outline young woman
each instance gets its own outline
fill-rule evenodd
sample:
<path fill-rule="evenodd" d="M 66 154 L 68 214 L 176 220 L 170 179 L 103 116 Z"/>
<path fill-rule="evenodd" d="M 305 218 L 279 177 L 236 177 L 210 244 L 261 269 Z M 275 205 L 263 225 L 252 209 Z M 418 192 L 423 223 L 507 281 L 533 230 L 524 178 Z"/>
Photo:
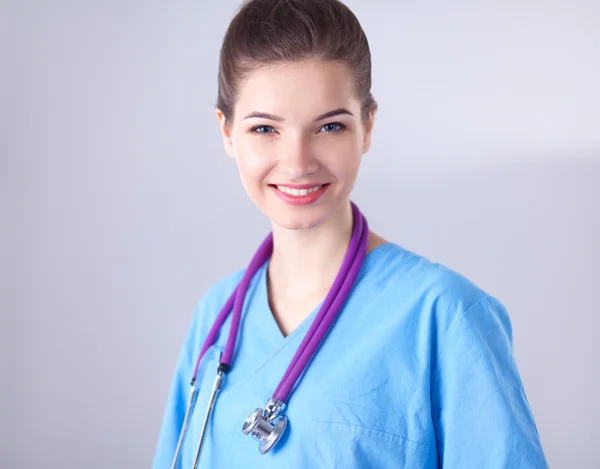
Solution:
<path fill-rule="evenodd" d="M 368 151 L 377 105 L 371 94 L 371 63 L 368 42 L 354 14 L 338 0 L 252 0 L 244 4 L 227 30 L 221 52 L 217 112 L 225 149 L 235 161 L 248 196 L 272 223 L 272 231 L 247 267 L 220 281 L 202 296 L 175 370 L 154 461 L 154 468 L 421 468 L 547 468 L 537 430 L 513 355 L 511 322 L 502 304 L 461 275 L 370 232 L 366 219 L 350 198 L 363 154 Z"/>

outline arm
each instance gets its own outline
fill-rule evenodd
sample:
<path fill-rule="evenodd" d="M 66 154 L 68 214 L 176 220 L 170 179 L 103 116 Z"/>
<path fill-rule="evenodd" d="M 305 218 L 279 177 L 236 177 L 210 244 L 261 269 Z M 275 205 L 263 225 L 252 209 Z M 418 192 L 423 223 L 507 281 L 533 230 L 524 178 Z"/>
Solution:
<path fill-rule="evenodd" d="M 548 467 L 542 448 L 539 436 L 512 351 L 512 330 L 509 316 L 501 303 L 489 296 L 478 301 L 455 320 L 442 347 L 433 373 L 431 394 L 433 419 L 436 431 L 440 467 L 451 469 L 496 469 L 505 468 L 540 469 Z"/>

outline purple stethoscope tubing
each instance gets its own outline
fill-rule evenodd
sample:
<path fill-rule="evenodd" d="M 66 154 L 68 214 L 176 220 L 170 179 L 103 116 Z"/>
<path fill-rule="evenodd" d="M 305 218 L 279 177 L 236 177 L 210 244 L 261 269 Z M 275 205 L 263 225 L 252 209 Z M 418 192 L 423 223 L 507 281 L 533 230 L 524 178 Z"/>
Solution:
<path fill-rule="evenodd" d="M 192 383 L 197 377 L 198 369 L 204 355 L 209 348 L 214 344 L 223 325 L 231 312 L 239 305 L 239 309 L 241 312 L 241 306 L 238 298 L 242 296 L 242 302 L 248 287 L 250 280 L 258 268 L 252 269 L 255 265 L 261 266 L 270 257 L 272 250 L 272 233 L 270 233 L 260 246 L 251 262 L 242 279 L 231 294 L 224 306 L 222 308 L 208 334 L 197 359 L 192 379 Z M 238 320 L 232 323 L 226 346 L 225 352 L 221 358 L 220 362 L 230 367 L 231 358 L 239 326 L 239 317 Z"/>
<path fill-rule="evenodd" d="M 348 251 L 338 274 L 316 317 L 304 338 L 274 393 L 273 397 L 281 401 L 286 402 L 294 386 L 302 373 L 306 368 L 329 330 L 350 293 L 365 256 L 368 238 L 368 223 L 356 208 L 355 217 L 356 221 Z"/>
<path fill-rule="evenodd" d="M 341 267 L 322 305 L 272 396 L 283 402 L 287 401 L 294 386 L 321 344 L 347 299 L 352 289 L 366 254 L 369 230 L 368 223 L 355 204 L 351 202 L 353 217 L 353 229 L 351 239 Z M 238 334 L 243 306 L 249 285 L 254 275 L 270 258 L 273 248 L 273 238 L 271 232 L 262 243 L 252 259 L 242 278 L 219 313 L 207 336 L 197 359 L 191 383 L 195 382 L 200 364 L 205 353 L 215 342 L 219 333 L 229 314 L 233 313 L 228 337 L 225 348 L 220 360 L 220 368 L 225 372 L 229 370 Z"/>

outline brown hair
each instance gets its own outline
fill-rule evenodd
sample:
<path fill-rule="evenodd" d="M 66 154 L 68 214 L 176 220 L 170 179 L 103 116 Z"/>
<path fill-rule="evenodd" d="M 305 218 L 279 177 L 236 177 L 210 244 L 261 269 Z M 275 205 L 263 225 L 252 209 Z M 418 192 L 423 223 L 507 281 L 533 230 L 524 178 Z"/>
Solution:
<path fill-rule="evenodd" d="M 220 54 L 217 107 L 224 115 L 227 122 L 232 122 L 237 86 L 247 73 L 263 66 L 277 63 L 313 59 L 328 61 L 342 61 L 351 67 L 354 76 L 356 97 L 361 101 L 362 119 L 366 122 L 369 112 L 378 106 L 371 93 L 371 54 L 366 36 L 356 17 L 349 8 L 338 0 L 247 0 L 232 20 L 225 35 Z"/>

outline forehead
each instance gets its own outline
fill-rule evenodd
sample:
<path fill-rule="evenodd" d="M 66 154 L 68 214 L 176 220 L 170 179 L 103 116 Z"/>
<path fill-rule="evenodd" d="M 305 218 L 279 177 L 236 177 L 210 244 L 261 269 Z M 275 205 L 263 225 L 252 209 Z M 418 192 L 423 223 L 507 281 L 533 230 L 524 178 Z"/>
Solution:
<path fill-rule="evenodd" d="M 286 119 L 295 120 L 312 119 L 317 115 L 342 107 L 352 108 L 353 113 L 361 105 L 356 98 L 353 76 L 350 67 L 341 62 L 329 62 L 313 60 L 298 62 L 277 64 L 256 69 L 243 79 L 238 89 L 235 114 L 237 119 L 255 111 L 273 113 Z"/>

